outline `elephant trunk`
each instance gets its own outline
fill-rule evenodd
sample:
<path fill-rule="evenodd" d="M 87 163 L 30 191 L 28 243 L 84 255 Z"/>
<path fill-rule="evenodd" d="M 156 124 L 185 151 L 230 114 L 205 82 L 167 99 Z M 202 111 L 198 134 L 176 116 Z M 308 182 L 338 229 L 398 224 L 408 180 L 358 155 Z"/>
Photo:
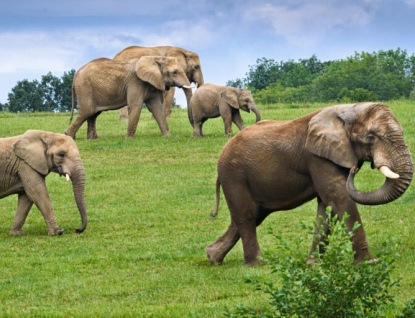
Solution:
<path fill-rule="evenodd" d="M 192 89 L 183 89 L 186 96 L 187 103 L 188 117 L 190 124 L 191 122 L 192 127 L 194 126 L 193 119 L 192 111 L 190 105 L 190 101 L 192 97 L 193 94 Z M 189 81 L 195 83 L 197 88 L 198 88 L 204 84 L 204 80 L 203 75 L 201 72 L 197 75 L 195 75 L 193 74 L 189 80 Z"/>
<path fill-rule="evenodd" d="M 81 163 L 73 170 L 71 176 L 74 194 L 75 200 L 79 211 L 81 216 L 82 224 L 81 228 L 75 230 L 78 233 L 82 233 L 86 229 L 87 225 L 87 213 L 85 199 L 85 171 Z"/>
<path fill-rule="evenodd" d="M 260 121 L 261 119 L 261 117 L 258 109 L 256 105 L 252 105 L 254 106 L 251 106 L 250 110 L 255 113 L 256 117 L 256 122 Z"/>
<path fill-rule="evenodd" d="M 358 170 L 356 167 L 351 169 L 349 175 L 346 186 L 349 194 L 355 202 L 366 205 L 374 205 L 385 204 L 395 200 L 403 194 L 410 185 L 413 175 L 413 164 L 411 155 L 405 144 L 404 150 L 396 150 L 395 155 L 395 159 L 392 166 L 397 168 L 392 172 L 388 169 L 380 169 L 383 170 L 389 170 L 389 174 L 384 173 L 388 175 L 383 185 L 379 188 L 373 191 L 367 192 L 361 192 L 357 190 L 354 185 L 354 177 Z"/>

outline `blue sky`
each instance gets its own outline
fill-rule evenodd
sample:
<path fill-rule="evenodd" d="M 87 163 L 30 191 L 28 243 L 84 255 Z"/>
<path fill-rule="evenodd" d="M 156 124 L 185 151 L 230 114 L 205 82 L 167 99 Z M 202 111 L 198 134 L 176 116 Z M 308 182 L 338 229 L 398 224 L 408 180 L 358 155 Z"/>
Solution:
<path fill-rule="evenodd" d="M 399 48 L 407 50 L 410 55 L 415 54 L 415 0 L 278 0 L 274 1 L 254 0 L 183 0 L 179 1 L 157 0 L 74 0 L 70 1 L 42 0 L 16 0 L 2 2 L 0 8 L 0 100 L 4 104 L 11 89 L 21 79 L 39 79 L 50 71 L 58 77 L 65 71 L 79 68 L 91 60 L 100 57 L 111 57 L 124 48 L 131 45 L 149 46 L 168 45 L 183 47 L 199 54 L 206 83 L 225 85 L 227 80 L 245 76 L 249 65 L 255 65 L 257 58 L 265 57 L 280 61 L 306 59 L 314 54 L 322 61 L 341 59 L 362 51 L 369 52 Z M 185 106 L 184 95 L 180 92 L 176 94 L 178 103 Z"/>

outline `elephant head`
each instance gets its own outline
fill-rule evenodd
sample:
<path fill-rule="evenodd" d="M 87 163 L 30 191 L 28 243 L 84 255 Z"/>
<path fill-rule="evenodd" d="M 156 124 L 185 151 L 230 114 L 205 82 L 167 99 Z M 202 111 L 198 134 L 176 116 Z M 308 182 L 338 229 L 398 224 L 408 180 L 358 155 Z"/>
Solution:
<path fill-rule="evenodd" d="M 247 112 L 253 111 L 256 116 L 256 122 L 260 121 L 261 117 L 258 109 L 256 105 L 250 92 L 246 89 L 230 87 L 226 86 L 224 90 L 221 91 L 220 95 L 223 100 L 232 107 L 236 109 L 241 109 Z"/>
<path fill-rule="evenodd" d="M 81 233 L 87 228 L 87 214 L 84 194 L 85 190 L 85 172 L 78 149 L 73 139 L 69 136 L 37 130 L 29 130 L 20 136 L 13 146 L 15 154 L 41 175 L 46 176 L 51 172 L 55 172 L 61 176 L 65 176 L 68 181 L 72 180 L 74 195 L 78 209 L 80 213 L 82 224 L 81 228 L 76 230 L 77 233 Z"/>
<path fill-rule="evenodd" d="M 162 91 L 174 86 L 182 88 L 190 88 L 190 83 L 178 61 L 176 58 L 169 57 L 149 56 L 143 56 L 135 64 L 136 75 L 142 80 L 149 83 L 157 89 Z"/>
<path fill-rule="evenodd" d="M 385 104 L 371 103 L 361 103 L 363 104 L 338 105 L 324 109 L 313 117 L 309 123 L 306 148 L 314 154 L 326 158 L 343 167 L 351 169 L 347 183 L 347 190 L 351 198 L 358 203 L 368 205 L 375 205 L 388 203 L 400 197 L 407 189 L 412 179 L 413 173 L 413 164 L 411 155 L 407 146 L 404 141 L 402 128 L 389 108 Z M 387 178 L 381 187 L 371 192 L 359 192 L 354 185 L 354 177 L 364 161 L 371 162 L 372 168 L 378 168 Z"/>
<path fill-rule="evenodd" d="M 197 53 L 193 52 L 177 47 L 171 47 L 167 52 L 166 57 L 172 57 L 177 58 L 180 65 L 186 74 L 187 78 L 188 78 L 190 83 L 195 83 L 197 87 L 198 87 L 204 84 L 204 80 L 201 66 L 199 57 Z"/>

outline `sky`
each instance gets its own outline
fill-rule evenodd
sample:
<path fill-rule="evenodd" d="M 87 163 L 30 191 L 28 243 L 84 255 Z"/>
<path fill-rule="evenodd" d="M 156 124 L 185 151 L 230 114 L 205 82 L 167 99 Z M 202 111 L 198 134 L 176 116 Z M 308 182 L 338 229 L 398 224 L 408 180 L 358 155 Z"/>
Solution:
<path fill-rule="evenodd" d="M 18 81 L 40 79 L 49 72 L 59 77 L 65 72 L 79 68 L 95 58 L 104 57 L 110 58 L 129 45 L 150 46 L 168 45 L 181 47 L 199 54 L 205 82 L 224 86 L 227 81 L 245 77 L 250 65 L 255 65 L 258 58 L 263 57 L 280 61 L 307 59 L 314 55 L 321 61 L 338 60 L 352 56 L 357 52 L 373 52 L 400 48 L 407 51 L 408 55 L 415 54 L 415 0 L 224 0 L 74 0 L 68 1 L 46 0 L 13 0 L 0 3 L 0 103 L 7 102 L 8 94 Z M 176 100 L 182 106 L 186 106 L 184 94 L 178 90 Z"/>

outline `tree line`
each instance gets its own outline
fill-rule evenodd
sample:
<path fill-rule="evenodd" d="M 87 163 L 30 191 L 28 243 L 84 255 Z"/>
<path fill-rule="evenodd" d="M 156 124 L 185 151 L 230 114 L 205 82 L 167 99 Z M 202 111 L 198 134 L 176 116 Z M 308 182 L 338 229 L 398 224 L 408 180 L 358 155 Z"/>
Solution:
<path fill-rule="evenodd" d="M 273 59 L 261 58 L 257 60 L 255 65 L 250 65 L 246 77 L 228 81 L 226 85 L 250 89 L 256 102 L 265 104 L 274 103 L 317 102 L 340 102 L 381 101 L 404 98 L 415 99 L 415 55 L 409 55 L 406 51 L 399 48 L 395 50 L 381 51 L 370 53 L 365 52 L 357 53 L 353 56 L 339 60 L 322 62 L 314 55 L 308 59 L 301 59 L 296 62 L 292 60 L 277 62 Z"/>
<path fill-rule="evenodd" d="M 264 57 L 257 60 L 255 65 L 250 65 L 246 77 L 228 81 L 225 85 L 244 88 L 251 90 L 256 103 L 268 104 L 273 103 L 322 102 L 340 102 L 383 101 L 402 98 L 415 100 L 415 56 L 399 48 L 395 50 L 381 51 L 370 53 L 365 52 L 357 53 L 345 59 L 322 62 L 314 55 L 307 59 L 282 61 L 278 62 Z M 0 111 L 19 112 L 66 112 L 71 110 L 72 100 L 72 85 L 75 69 L 64 73 L 60 78 L 55 76 L 51 72 L 42 76 L 40 81 L 36 80 L 30 81 L 26 79 L 17 82 L 8 95 L 8 101 L 4 104 L 0 104 Z M 175 108 L 179 106 L 174 103 Z"/>
<path fill-rule="evenodd" d="M 0 110 L 12 112 L 16 113 L 21 112 L 63 112 L 70 111 L 72 106 L 72 84 L 75 73 L 74 68 L 68 72 L 65 72 L 60 78 L 54 75 L 50 72 L 42 76 L 40 81 L 36 80 L 30 81 L 26 79 L 17 82 L 8 95 L 8 101 L 4 104 L 0 104 Z"/>

